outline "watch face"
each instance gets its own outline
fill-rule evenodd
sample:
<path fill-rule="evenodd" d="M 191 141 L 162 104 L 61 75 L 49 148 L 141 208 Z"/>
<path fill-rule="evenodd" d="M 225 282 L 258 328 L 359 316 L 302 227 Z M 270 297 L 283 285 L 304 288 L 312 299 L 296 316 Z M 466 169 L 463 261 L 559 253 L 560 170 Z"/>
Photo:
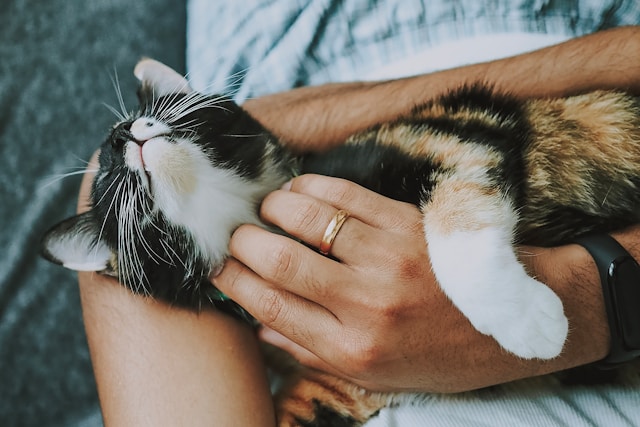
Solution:
<path fill-rule="evenodd" d="M 609 271 L 609 284 L 618 319 L 618 324 L 620 328 L 620 333 L 627 351 L 637 351 L 640 355 L 640 267 L 636 261 L 630 256 L 624 256 L 616 259 L 612 262 Z"/>

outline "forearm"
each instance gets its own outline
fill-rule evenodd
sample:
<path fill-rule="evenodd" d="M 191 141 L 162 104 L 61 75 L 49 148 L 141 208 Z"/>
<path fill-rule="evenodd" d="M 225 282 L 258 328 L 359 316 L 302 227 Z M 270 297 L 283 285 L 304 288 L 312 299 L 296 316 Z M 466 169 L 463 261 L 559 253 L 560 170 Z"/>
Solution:
<path fill-rule="evenodd" d="M 105 425 L 110 426 L 168 426 L 187 425 L 191 426 L 274 425 L 273 410 L 264 368 L 253 333 L 250 328 L 220 313 L 205 311 L 198 313 L 166 306 L 158 302 L 135 296 L 111 279 L 92 273 L 81 273 L 80 286 L 85 324 Z"/>
<path fill-rule="evenodd" d="M 377 123 L 393 119 L 417 105 L 465 83 L 483 81 L 522 97 L 556 96 L 586 91 L 598 88 L 621 88 L 640 93 L 640 27 L 625 27 L 602 32 L 576 39 L 540 50 L 509 58 L 403 79 L 385 82 L 327 84 L 322 86 L 301 88 L 245 102 L 245 108 L 270 129 L 296 147 L 306 150 L 322 149 L 340 142 L 353 133 Z"/>

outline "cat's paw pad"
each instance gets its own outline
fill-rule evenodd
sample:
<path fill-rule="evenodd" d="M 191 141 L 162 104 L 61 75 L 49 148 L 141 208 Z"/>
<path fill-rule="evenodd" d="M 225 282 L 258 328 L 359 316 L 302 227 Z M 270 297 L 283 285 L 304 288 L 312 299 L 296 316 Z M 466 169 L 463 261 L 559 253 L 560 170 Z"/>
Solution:
<path fill-rule="evenodd" d="M 530 278 L 519 291 L 518 299 L 511 302 L 507 309 L 502 313 L 507 315 L 502 319 L 502 324 L 493 329 L 490 333 L 503 348 L 520 357 L 527 359 L 549 359 L 559 356 L 564 346 L 568 332 L 568 320 L 564 314 L 563 306 L 559 297 L 549 288 L 545 285 Z"/>

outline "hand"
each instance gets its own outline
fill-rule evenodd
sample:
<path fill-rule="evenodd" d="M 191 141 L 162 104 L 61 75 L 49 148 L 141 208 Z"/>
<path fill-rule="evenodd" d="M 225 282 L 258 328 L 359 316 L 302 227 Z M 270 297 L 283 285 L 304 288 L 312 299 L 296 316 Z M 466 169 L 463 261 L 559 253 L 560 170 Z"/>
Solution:
<path fill-rule="evenodd" d="M 442 295 L 430 274 L 417 209 L 373 195 L 343 182 L 317 177 L 301 177 L 293 181 L 291 193 L 276 192 L 262 206 L 263 217 L 310 245 L 318 248 L 321 234 L 338 207 L 354 213 L 339 233 L 333 252 L 339 261 L 329 260 L 293 241 L 247 226 L 240 227 L 230 242 L 233 257 L 215 283 L 266 325 L 261 337 L 288 350 L 303 363 L 341 375 L 369 388 L 435 391 L 465 390 L 576 366 L 601 359 L 608 354 L 609 334 L 597 268 L 588 253 L 576 244 L 553 248 L 521 248 L 519 256 L 531 275 L 550 286 L 560 296 L 570 323 L 570 334 L 560 357 L 546 362 L 519 360 L 499 349 L 492 340 L 474 331 L 465 319 Z M 483 81 L 521 98 L 559 96 L 599 89 L 623 88 L 640 94 L 640 55 L 623 55 L 619 52 L 640 52 L 640 27 L 623 27 L 597 33 L 526 54 L 420 76 L 381 83 L 347 83 L 305 88 L 248 101 L 244 107 L 296 151 L 322 151 L 341 142 L 354 132 L 396 117 L 421 103 L 468 82 Z M 640 225 L 613 236 L 640 260 Z M 419 261 L 421 267 L 411 272 L 406 266 Z M 410 252 L 419 246 L 422 252 Z"/>
<path fill-rule="evenodd" d="M 307 175 L 292 180 L 290 189 L 273 192 L 262 202 L 261 213 L 263 219 L 313 247 L 318 248 L 325 228 L 339 208 L 351 213 L 330 249 L 336 260 L 324 256 L 294 240 L 250 225 L 240 226 L 231 238 L 230 250 L 233 257 L 213 281 L 220 289 L 243 306 L 265 326 L 261 333 L 261 338 L 288 351 L 302 363 L 346 378 L 369 389 L 384 390 L 461 391 L 551 371 L 568 361 L 523 361 L 503 351 L 492 339 L 477 332 L 440 290 L 432 274 L 422 227 L 421 213 L 415 206 L 385 198 L 347 181 L 326 177 Z M 536 251 L 536 263 L 550 250 Z"/>

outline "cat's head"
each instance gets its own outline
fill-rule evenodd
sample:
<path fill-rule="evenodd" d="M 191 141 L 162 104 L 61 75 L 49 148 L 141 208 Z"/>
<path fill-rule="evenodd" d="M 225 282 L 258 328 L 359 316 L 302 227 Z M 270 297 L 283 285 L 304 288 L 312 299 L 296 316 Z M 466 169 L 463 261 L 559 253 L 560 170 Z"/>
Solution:
<path fill-rule="evenodd" d="M 227 255 L 228 241 L 233 230 L 242 223 L 259 223 L 256 206 L 268 192 L 277 188 L 290 176 L 290 160 L 275 139 L 259 124 L 229 98 L 222 96 L 206 96 L 192 90 L 184 77 L 157 61 L 146 59 L 137 64 L 134 72 L 140 83 L 138 95 L 140 104 L 135 112 L 122 115 L 100 148 L 99 165 L 91 190 L 91 210 L 68 219 L 49 230 L 43 238 L 43 255 L 49 260 L 75 270 L 107 272 L 116 276 L 126 286 L 134 291 L 185 305 L 196 305 L 216 292 L 200 286 L 206 279 L 211 269 L 222 263 Z"/>

